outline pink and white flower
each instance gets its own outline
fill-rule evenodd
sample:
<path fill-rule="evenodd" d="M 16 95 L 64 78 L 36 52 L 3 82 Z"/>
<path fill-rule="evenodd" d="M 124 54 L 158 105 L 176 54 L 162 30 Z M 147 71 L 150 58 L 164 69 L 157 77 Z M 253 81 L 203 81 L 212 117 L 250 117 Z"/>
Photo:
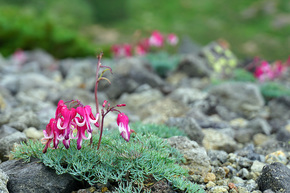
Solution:
<path fill-rule="evenodd" d="M 167 40 L 168 44 L 172 45 L 173 46 L 177 45 L 179 41 L 179 39 L 174 33 L 170 33 L 169 35 L 168 33 Z"/>
<path fill-rule="evenodd" d="M 127 116 L 123 113 L 119 113 L 117 119 L 117 124 L 119 127 L 120 135 L 128 142 L 130 139 L 130 134 L 135 131 L 130 129 L 129 124 L 129 120 Z"/>
<path fill-rule="evenodd" d="M 162 47 L 164 42 L 164 38 L 162 34 L 159 31 L 155 30 L 155 32 L 154 30 L 149 38 L 149 45 L 151 46 L 158 47 Z"/>

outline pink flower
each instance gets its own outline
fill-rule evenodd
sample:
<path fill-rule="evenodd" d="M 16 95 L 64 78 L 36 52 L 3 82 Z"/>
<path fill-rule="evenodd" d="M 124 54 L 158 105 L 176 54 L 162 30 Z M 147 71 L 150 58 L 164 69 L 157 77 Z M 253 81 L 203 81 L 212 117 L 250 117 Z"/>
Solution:
<path fill-rule="evenodd" d="M 65 135 L 64 130 L 60 130 L 57 128 L 57 124 L 55 119 L 53 117 L 48 124 L 47 123 L 46 130 L 43 131 L 44 135 L 44 137 L 42 140 L 42 142 L 45 144 L 45 148 L 43 149 L 43 153 L 46 153 L 48 147 L 50 147 L 50 144 L 53 140 L 53 148 L 55 148 L 56 149 L 59 143 L 59 141 L 62 141 L 65 147 L 68 149 L 70 144 L 70 140 L 66 140 L 64 136 Z"/>
<path fill-rule="evenodd" d="M 272 80 L 274 77 L 274 73 L 272 69 L 270 64 L 266 61 L 262 61 L 260 66 L 257 67 L 254 74 L 257 79 L 262 82 L 268 80 Z"/>
<path fill-rule="evenodd" d="M 70 138 L 77 139 L 77 149 L 80 150 L 82 145 L 82 141 L 83 139 L 87 140 L 90 139 L 92 134 L 89 131 L 88 133 L 87 126 L 85 125 L 81 126 L 77 126 L 77 133 L 76 137 L 73 136 Z M 76 122 L 79 122 L 80 120 L 80 118 L 78 117 L 74 118 L 79 121 Z M 87 132 L 87 137 L 86 134 L 86 130 Z"/>
<path fill-rule="evenodd" d="M 177 36 L 175 34 L 171 33 L 170 35 L 169 33 L 167 37 L 167 41 L 170 45 L 174 46 L 178 44 L 179 40 Z"/>
<path fill-rule="evenodd" d="M 140 56 L 142 56 L 146 55 L 149 50 L 149 39 L 146 38 L 146 39 L 141 40 L 138 44 L 135 49 L 136 54 Z"/>
<path fill-rule="evenodd" d="M 111 49 L 114 55 L 114 57 L 118 58 L 123 57 L 131 57 L 132 55 L 132 46 L 129 44 L 124 44 L 122 45 L 113 45 Z"/>
<path fill-rule="evenodd" d="M 59 116 L 63 116 L 61 117 L 56 119 L 57 121 L 57 128 L 65 131 L 65 139 L 68 140 L 69 138 L 70 131 L 75 125 L 74 121 L 73 120 L 75 117 L 77 113 L 75 109 L 74 108 L 68 109 L 67 109 L 66 105 L 61 108 L 61 112 Z"/>
<path fill-rule="evenodd" d="M 287 67 L 283 65 L 281 61 L 277 61 L 277 63 L 276 61 L 273 67 L 274 77 L 275 78 L 276 78 L 280 77 L 287 68 Z"/>
<path fill-rule="evenodd" d="M 92 113 L 91 108 L 91 107 L 87 105 L 88 106 L 82 107 L 77 107 L 77 109 L 76 110 L 81 117 L 81 122 L 79 122 L 79 119 L 75 119 L 76 124 L 81 127 L 85 125 L 86 123 L 86 127 L 89 133 L 92 133 L 92 129 L 90 123 L 96 124 L 98 120 L 98 114 L 96 115 L 96 119 Z"/>
<path fill-rule="evenodd" d="M 158 47 L 162 47 L 164 42 L 164 39 L 162 35 L 159 31 L 153 31 L 150 37 L 149 38 L 149 45 L 151 46 Z"/>
<path fill-rule="evenodd" d="M 129 120 L 127 116 L 123 113 L 119 113 L 117 119 L 117 124 L 119 127 L 120 135 L 128 142 L 130 139 L 130 134 L 135 131 L 131 130 L 130 129 L 129 124 Z"/>

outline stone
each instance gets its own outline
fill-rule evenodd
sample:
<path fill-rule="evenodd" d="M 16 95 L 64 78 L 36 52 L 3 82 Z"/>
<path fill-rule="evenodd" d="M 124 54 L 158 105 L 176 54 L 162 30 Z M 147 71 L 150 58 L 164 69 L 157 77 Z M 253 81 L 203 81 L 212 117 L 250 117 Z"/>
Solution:
<path fill-rule="evenodd" d="M 287 164 L 287 158 L 286 154 L 282 151 L 278 151 L 271 153 L 267 155 L 266 156 L 266 163 L 270 163 L 279 162 L 285 165 Z"/>
<path fill-rule="evenodd" d="M 265 136 L 267 135 L 260 133 L 258 133 L 253 136 L 253 141 L 256 146 L 260 146 L 261 145 L 267 141 L 269 140 L 269 136 Z"/>
<path fill-rule="evenodd" d="M 207 192 L 210 193 L 228 193 L 229 188 L 226 186 L 216 186 L 212 188 Z"/>
<path fill-rule="evenodd" d="M 276 136 L 277 141 L 289 142 L 290 140 L 290 125 L 287 125 L 289 127 L 288 131 L 286 125 L 285 127 L 285 128 L 279 130 Z"/>
<path fill-rule="evenodd" d="M 201 145 L 204 137 L 202 130 L 197 123 L 194 118 L 186 117 L 175 117 L 177 118 L 172 117 L 165 123 L 170 127 L 176 127 L 185 132 L 189 138 L 190 139 L 195 141 L 199 144 Z"/>
<path fill-rule="evenodd" d="M 225 178 L 226 174 L 225 170 L 221 167 L 216 167 L 218 168 L 213 168 L 212 171 L 212 173 L 214 173 L 216 177 L 216 180 L 221 180 Z"/>
<path fill-rule="evenodd" d="M 186 105 L 190 104 L 198 100 L 203 100 L 207 97 L 207 93 L 194 88 L 176 88 L 170 95 L 170 96 L 173 100 L 177 100 L 185 104 Z"/>
<path fill-rule="evenodd" d="M 148 106 L 149 104 L 162 99 L 163 95 L 162 94 L 159 90 L 155 89 L 150 89 L 143 91 L 144 92 L 130 94 L 124 93 L 120 98 L 118 101 L 119 104 L 121 104 L 125 103 L 127 108 L 133 111 L 137 111 L 140 109 L 145 107 L 146 105 L 148 109 Z"/>
<path fill-rule="evenodd" d="M 234 139 L 228 135 L 222 133 L 217 130 L 210 129 L 206 129 L 202 131 L 205 135 L 205 136 L 202 143 L 205 148 L 205 149 L 210 150 L 208 149 L 218 150 L 222 150 L 228 153 L 233 152 L 238 149 L 238 146 Z"/>
<path fill-rule="evenodd" d="M 136 112 L 140 113 L 140 117 L 143 121 L 145 123 L 152 123 L 163 124 L 171 117 L 181 117 L 185 115 L 189 108 L 185 106 L 177 101 L 173 101 L 173 100 L 167 97 L 166 97 L 162 99 L 164 100 L 158 100 L 144 106 L 138 111 Z"/>
<path fill-rule="evenodd" d="M 242 168 L 237 174 L 237 176 L 242 178 L 243 179 L 248 179 L 249 177 L 249 172 L 246 168 Z"/>
<path fill-rule="evenodd" d="M 24 133 L 18 131 L 1 138 L 0 139 L 0 160 L 4 161 L 8 160 L 8 156 L 10 152 L 13 148 L 14 143 L 19 143 L 23 141 L 26 141 L 27 139 Z"/>
<path fill-rule="evenodd" d="M 252 120 L 248 123 L 248 130 L 249 128 L 252 132 L 253 130 L 253 134 L 262 133 L 267 134 L 265 135 L 270 135 L 272 130 L 271 126 L 268 123 L 265 119 L 260 118 L 256 118 Z"/>
<path fill-rule="evenodd" d="M 279 162 L 275 162 L 273 163 L 265 166 L 263 169 L 261 174 L 257 180 L 257 185 L 258 183 L 259 190 L 264 191 L 268 189 L 270 189 L 275 192 L 280 192 L 285 193 L 289 192 L 290 188 L 290 169 L 281 163 Z"/>
<path fill-rule="evenodd" d="M 221 105 L 225 106 L 226 108 L 247 118 L 252 118 L 257 116 L 264 106 L 265 102 L 260 92 L 259 88 L 255 85 L 250 83 L 230 82 L 229 83 L 225 83 L 217 86 L 209 90 L 209 95 L 213 95 L 217 98 Z"/>
<path fill-rule="evenodd" d="M 189 138 L 181 136 L 175 136 L 168 139 L 167 140 L 168 143 L 173 147 L 177 149 L 183 154 L 186 161 L 185 165 L 182 166 L 188 169 L 190 173 L 195 174 L 199 174 L 203 176 L 204 176 L 209 172 L 211 168 L 210 164 L 210 160 L 204 148 L 199 146 L 195 141 L 191 141 Z"/>
<path fill-rule="evenodd" d="M 236 152 L 237 155 L 239 156 L 248 158 L 248 159 L 253 161 L 255 160 L 259 160 L 257 161 L 263 162 L 265 161 L 265 157 L 262 155 L 258 153 L 257 152 L 255 146 L 252 144 L 250 144 L 244 147 L 244 148 L 237 151 Z"/>
<path fill-rule="evenodd" d="M 227 161 L 228 154 L 224 151 L 220 150 L 208 150 L 207 153 L 211 161 L 211 165 L 218 166 L 220 166 Z"/>
<path fill-rule="evenodd" d="M 270 110 L 270 118 L 272 119 L 276 118 L 280 120 L 284 120 L 286 121 L 290 119 L 290 111 L 289 113 L 290 105 L 290 97 L 288 96 L 282 96 L 284 97 L 279 97 L 270 101 L 268 105 Z"/>
<path fill-rule="evenodd" d="M 206 61 L 194 54 L 186 54 L 188 55 L 184 55 L 177 67 L 176 71 L 180 72 L 185 73 L 190 77 L 209 77 L 213 71 L 207 66 Z"/>
<path fill-rule="evenodd" d="M 206 174 L 204 178 L 204 182 L 207 183 L 210 181 L 212 181 L 212 182 L 216 180 L 216 177 L 214 173 L 209 172 L 209 173 Z"/>
<path fill-rule="evenodd" d="M 26 135 L 27 138 L 32 139 L 40 139 L 44 137 L 43 131 L 42 130 L 38 130 L 34 127 L 30 127 L 26 129 L 22 132 Z"/>
<path fill-rule="evenodd" d="M 7 183 L 9 178 L 7 174 L 1 169 L 0 170 L 0 192 L 3 193 L 9 193 L 8 189 L 7 188 Z"/>
<path fill-rule="evenodd" d="M 251 171 L 254 172 L 256 172 L 261 173 L 263 168 L 266 164 L 262 162 L 255 160 L 252 165 L 251 167 Z"/>
<path fill-rule="evenodd" d="M 74 190 L 80 189 L 79 183 L 73 177 L 68 174 L 57 175 L 54 170 L 49 168 L 45 166 L 37 160 L 33 160 L 29 163 L 23 163 L 23 160 L 11 160 L 0 164 L 0 168 L 9 176 L 9 180 L 7 186 L 9 193 L 30 193 L 34 192 L 51 193 L 70 193 Z"/>
<path fill-rule="evenodd" d="M 40 124 L 40 121 L 37 116 L 34 112 L 33 112 L 30 111 L 26 112 L 18 117 L 16 121 L 15 119 L 15 122 L 18 122 L 23 124 L 27 126 L 28 127 L 32 127 L 39 128 Z"/>

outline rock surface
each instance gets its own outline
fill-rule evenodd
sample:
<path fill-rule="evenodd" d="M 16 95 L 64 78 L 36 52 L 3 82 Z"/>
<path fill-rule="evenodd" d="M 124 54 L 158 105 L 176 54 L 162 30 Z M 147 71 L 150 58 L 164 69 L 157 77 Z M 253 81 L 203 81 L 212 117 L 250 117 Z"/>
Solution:
<path fill-rule="evenodd" d="M 273 191 L 277 192 L 281 192 L 285 193 L 289 192 L 290 188 L 290 169 L 281 163 L 277 162 L 276 162 L 269 165 L 266 165 L 263 169 L 261 175 L 258 179 L 257 182 L 260 189 L 260 190 L 264 191 L 270 189 Z"/>
<path fill-rule="evenodd" d="M 51 169 L 38 162 L 38 160 L 34 160 L 29 163 L 23 163 L 23 161 L 11 160 L 0 164 L 0 168 L 9 176 L 9 180 L 7 186 L 9 193 L 30 193 L 34 192 L 51 193 L 70 193 L 74 190 L 77 190 L 79 187 L 77 182 L 68 174 L 58 175 Z"/>

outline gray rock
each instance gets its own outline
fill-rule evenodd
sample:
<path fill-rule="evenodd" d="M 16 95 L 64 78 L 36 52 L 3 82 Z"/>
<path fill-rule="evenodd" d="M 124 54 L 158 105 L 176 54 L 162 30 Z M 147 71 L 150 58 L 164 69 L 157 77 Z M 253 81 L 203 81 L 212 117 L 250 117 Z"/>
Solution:
<path fill-rule="evenodd" d="M 7 125 L 2 125 L 0 128 L 0 138 L 3 138 L 14 133 L 18 132 L 19 131 L 14 128 Z"/>
<path fill-rule="evenodd" d="M 0 164 L 0 169 L 2 169 L 9 177 L 8 185 L 7 186 L 10 193 L 32 193 L 36 192 L 49 193 L 70 193 L 75 190 L 79 189 L 78 184 L 74 178 L 68 174 L 58 175 L 55 172 L 55 171 L 45 166 L 37 160 L 33 160 L 33 161 L 29 163 L 25 163 L 21 160 L 11 160 Z"/>
<path fill-rule="evenodd" d="M 204 129 L 203 132 L 205 135 L 204 139 L 203 140 L 203 145 L 207 150 L 211 149 L 216 150 L 222 150 L 227 152 L 228 153 L 233 152 L 238 149 L 238 145 L 232 137 L 217 130 L 211 129 Z"/>
<path fill-rule="evenodd" d="M 238 162 L 237 162 L 240 167 L 243 168 L 248 168 L 249 169 L 252 165 L 253 163 L 254 162 L 245 157 L 239 157 L 238 160 Z"/>
<path fill-rule="evenodd" d="M 252 132 L 253 130 L 253 134 L 262 133 L 267 134 L 265 135 L 270 135 L 272 130 L 271 126 L 268 123 L 265 119 L 260 118 L 256 118 L 252 120 L 251 120 L 248 125 L 248 127 Z"/>
<path fill-rule="evenodd" d="M 216 167 L 218 168 L 213 168 L 212 171 L 212 173 L 214 173 L 216 177 L 217 180 L 220 180 L 225 178 L 226 174 L 225 170 L 221 167 Z"/>
<path fill-rule="evenodd" d="M 168 92 L 171 90 L 168 87 L 167 83 L 156 74 L 153 71 L 150 66 L 145 63 L 139 58 L 131 58 L 127 58 L 119 60 L 114 69 L 114 75 L 108 75 L 108 77 L 113 84 L 104 89 L 109 98 L 114 99 L 120 97 L 124 93 L 132 93 L 139 85 L 147 84 L 153 88 L 159 88 L 163 92 Z M 103 85 L 100 85 L 101 90 Z"/>
<path fill-rule="evenodd" d="M 242 168 L 237 174 L 237 176 L 242 178 L 243 179 L 248 179 L 249 177 L 249 172 L 246 168 Z"/>
<path fill-rule="evenodd" d="M 8 156 L 11 150 L 13 149 L 14 143 L 19 143 L 23 141 L 26 141 L 27 139 L 24 133 L 18 132 L 14 132 L 14 133 L 7 135 L 1 138 L 0 139 L 0 160 L 4 161 L 8 160 Z"/>
<path fill-rule="evenodd" d="M 276 118 L 280 120 L 286 120 L 284 121 L 290 120 L 290 111 L 289 113 L 290 105 L 290 97 L 284 96 L 282 97 L 281 97 L 271 100 L 268 105 L 270 110 L 270 116 L 272 119 Z"/>
<path fill-rule="evenodd" d="M 37 50 L 30 51 L 26 51 L 25 53 L 27 57 L 27 60 L 25 66 L 24 64 L 24 68 L 27 64 L 28 63 L 33 62 L 37 63 L 38 68 L 42 69 L 41 70 L 49 68 L 49 66 L 50 66 L 55 63 L 55 59 L 49 54 L 43 50 L 39 49 L 35 49 Z"/>
<path fill-rule="evenodd" d="M 202 100 L 206 98 L 207 97 L 207 93 L 201 91 L 197 89 L 191 88 L 177 88 L 177 89 L 173 91 L 170 95 L 171 98 L 175 100 L 178 100 L 182 102 L 187 105 L 188 104 L 192 103 L 198 100 Z"/>
<path fill-rule="evenodd" d="M 228 155 L 225 151 L 219 150 L 208 150 L 207 153 L 211 161 L 211 165 L 218 166 L 220 166 L 227 161 L 227 157 Z"/>
<path fill-rule="evenodd" d="M 206 152 L 204 148 L 199 146 L 195 141 L 193 141 L 189 140 L 189 138 L 181 136 L 175 136 L 168 139 L 167 140 L 169 144 L 173 147 L 178 149 L 184 156 L 186 160 L 186 162 L 184 166 L 185 168 L 189 169 L 189 171 L 195 174 L 205 175 L 205 174 L 211 170 L 210 162 L 210 158 L 208 157 Z"/>
<path fill-rule="evenodd" d="M 185 73 L 189 76 L 192 77 L 209 77 L 212 72 L 208 66 L 207 65 L 206 61 L 196 55 L 192 54 L 188 54 L 183 57 L 178 65 L 177 70 L 177 71 Z"/>
<path fill-rule="evenodd" d="M 209 92 L 209 94 L 216 96 L 221 104 L 230 110 L 248 118 L 255 117 L 258 115 L 264 105 L 264 100 L 261 94 L 259 88 L 255 85 L 250 83 L 228 82 L 230 83 L 225 83 L 212 88 Z"/>
<path fill-rule="evenodd" d="M 58 88 L 58 84 L 54 81 L 50 79 L 42 74 L 32 73 L 27 73 L 25 74 L 9 74 L 5 76 L 4 77 L 2 81 L 1 79 L 1 85 L 8 89 L 12 94 L 16 94 L 18 92 L 22 91 L 26 91 L 30 89 L 37 88 L 42 88 L 49 89 Z"/>
<path fill-rule="evenodd" d="M 259 187 L 259 190 L 264 191 L 268 189 L 270 189 L 276 192 L 281 192 L 285 193 L 289 192 L 290 188 L 290 169 L 281 163 L 277 162 L 276 162 L 269 165 L 267 165 L 263 168 L 262 173 L 257 180 L 257 183 Z"/>
<path fill-rule="evenodd" d="M 3 193 L 9 193 L 7 187 L 7 183 L 9 178 L 7 174 L 2 170 L 0 168 L 0 192 Z"/>
<path fill-rule="evenodd" d="M 39 128 L 40 124 L 40 121 L 37 116 L 34 112 L 29 111 L 27 112 L 26 112 L 20 116 L 18 118 L 16 122 L 18 122 L 24 124 L 28 127 L 32 127 Z"/>
<path fill-rule="evenodd" d="M 125 103 L 127 105 L 126 107 L 134 111 L 137 111 L 146 106 L 148 107 L 148 105 L 162 99 L 163 95 L 162 94 L 159 90 L 155 89 L 151 89 L 138 93 L 134 93 L 130 94 L 124 93 L 120 98 L 118 101 L 119 104 Z"/>
<path fill-rule="evenodd" d="M 177 127 L 185 132 L 189 138 L 190 139 L 195 141 L 199 144 L 201 145 L 204 137 L 202 130 L 197 123 L 194 118 L 186 117 L 185 118 L 181 117 L 175 118 L 171 117 L 165 124 L 171 127 Z"/>
<path fill-rule="evenodd" d="M 237 151 L 236 152 L 237 155 L 239 156 L 248 158 L 248 159 L 253 161 L 258 160 L 256 161 L 264 162 L 265 160 L 265 156 L 262 155 L 256 152 L 256 149 L 254 145 L 252 144 L 250 144 L 244 147 L 244 148 Z"/>
<path fill-rule="evenodd" d="M 288 142 L 290 141 L 290 131 L 289 131 L 285 129 L 280 129 L 277 134 L 276 136 L 276 140 L 278 141 L 282 141 L 287 143 Z"/>
<path fill-rule="evenodd" d="M 254 172 L 256 172 L 261 173 L 263 168 L 266 164 L 258 161 L 254 161 L 251 167 L 251 171 Z"/>

